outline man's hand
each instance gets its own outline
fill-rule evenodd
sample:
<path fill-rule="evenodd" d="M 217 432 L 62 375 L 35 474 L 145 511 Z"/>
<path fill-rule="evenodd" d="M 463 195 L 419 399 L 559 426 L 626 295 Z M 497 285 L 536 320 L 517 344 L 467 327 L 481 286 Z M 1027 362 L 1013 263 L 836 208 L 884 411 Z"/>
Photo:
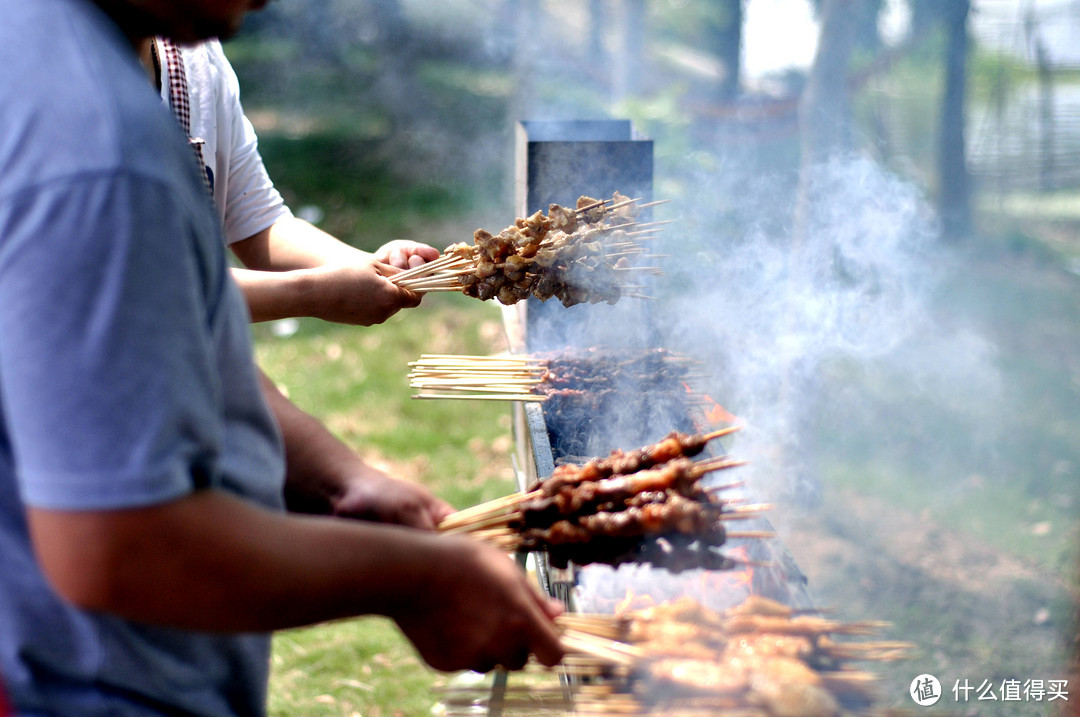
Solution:
<path fill-rule="evenodd" d="M 311 308 L 305 315 L 337 323 L 368 326 L 384 322 L 401 309 L 414 307 L 420 304 L 422 295 L 396 286 L 387 278 L 398 271 L 388 266 L 372 260 L 355 264 L 330 264 L 299 272 L 303 276 L 302 281 L 307 287 L 307 305 Z"/>
<path fill-rule="evenodd" d="M 405 240 L 394 240 L 382 246 L 373 253 L 374 257 L 381 262 L 395 267 L 399 269 L 410 269 L 434 260 L 440 256 L 440 251 L 426 244 Z"/>
<path fill-rule="evenodd" d="M 312 268 L 278 272 L 232 269 L 233 276 L 244 292 L 253 322 L 268 321 L 291 317 L 306 316 L 338 323 L 367 326 L 382 323 L 402 309 L 418 306 L 423 295 L 396 286 L 387 278 L 399 270 L 374 260 L 367 254 L 350 263 L 332 263 Z"/>
<path fill-rule="evenodd" d="M 414 591 L 414 600 L 406 601 L 390 615 L 428 663 L 436 669 L 445 671 L 464 669 L 486 672 L 499 665 L 512 670 L 521 669 L 531 653 L 544 665 L 552 666 L 562 659 L 563 651 L 553 618 L 562 612 L 561 603 L 541 595 L 516 563 L 502 552 L 471 538 L 439 535 L 438 543 L 446 559 L 432 561 L 425 576 L 426 589 Z"/>
<path fill-rule="evenodd" d="M 453 510 L 451 506 L 435 496 L 423 486 L 393 477 L 373 468 L 369 468 L 347 480 L 341 493 L 331 499 L 331 513 L 336 516 L 398 524 L 414 528 L 432 530 Z"/>
<path fill-rule="evenodd" d="M 245 296 L 253 322 L 304 316 L 319 318 L 329 321 L 364 326 L 382 323 L 399 310 L 417 306 L 422 298 L 420 294 L 397 287 L 386 278 L 403 269 L 422 264 L 439 256 L 438 250 L 420 243 L 401 240 L 389 242 L 373 254 L 356 249 L 300 219 L 286 218 L 248 238 L 234 243 L 230 247 L 245 268 L 232 271 Z"/>

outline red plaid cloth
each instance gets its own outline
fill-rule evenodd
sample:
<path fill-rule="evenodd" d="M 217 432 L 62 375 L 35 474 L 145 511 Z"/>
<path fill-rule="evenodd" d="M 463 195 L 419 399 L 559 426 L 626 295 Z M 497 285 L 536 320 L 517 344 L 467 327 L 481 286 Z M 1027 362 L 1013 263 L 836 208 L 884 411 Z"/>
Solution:
<path fill-rule="evenodd" d="M 164 57 L 164 63 L 159 62 L 168 82 L 170 105 L 176 117 L 188 138 L 197 160 L 200 173 L 209 194 L 213 197 L 213 188 L 206 167 L 202 151 L 204 139 L 191 136 L 191 112 L 189 91 L 184 64 L 179 48 L 168 38 L 158 38 Z"/>

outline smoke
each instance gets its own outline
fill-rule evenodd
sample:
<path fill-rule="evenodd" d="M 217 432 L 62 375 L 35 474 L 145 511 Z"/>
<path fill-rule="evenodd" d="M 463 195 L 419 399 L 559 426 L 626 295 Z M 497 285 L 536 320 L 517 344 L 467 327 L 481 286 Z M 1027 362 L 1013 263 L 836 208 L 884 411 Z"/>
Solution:
<path fill-rule="evenodd" d="M 888 436 L 898 425 L 868 426 L 866 420 L 877 413 L 866 406 L 882 383 L 954 409 L 986 417 L 1002 392 L 992 345 L 971 329 L 943 325 L 935 318 L 934 297 L 955 265 L 937 241 L 939 227 L 917 189 L 866 158 L 846 157 L 815 167 L 807 178 L 812 203 L 797 234 L 778 215 L 788 206 L 774 181 L 743 182 L 741 196 L 712 202 L 709 196 L 686 196 L 693 233 L 676 232 L 664 251 L 679 259 L 675 270 L 681 290 L 667 298 L 663 315 L 678 318 L 667 325 L 666 345 L 701 359 L 712 371 L 709 394 L 749 425 L 739 449 L 753 455 L 751 471 L 769 493 L 814 499 L 817 481 L 812 435 L 821 432 L 823 419 L 858 421 L 859 431 Z M 747 222 L 726 221 L 732 214 L 763 219 Z M 728 234 L 719 236 L 707 227 L 728 227 Z M 719 212 L 708 212 L 710 206 L 725 207 Z"/>

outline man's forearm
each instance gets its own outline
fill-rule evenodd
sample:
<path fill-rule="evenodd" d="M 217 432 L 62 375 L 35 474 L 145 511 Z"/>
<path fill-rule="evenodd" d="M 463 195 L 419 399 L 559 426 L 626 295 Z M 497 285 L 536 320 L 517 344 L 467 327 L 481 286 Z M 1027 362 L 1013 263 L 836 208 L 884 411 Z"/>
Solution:
<path fill-rule="evenodd" d="M 128 619 L 169 626 L 212 631 L 266 631 L 358 614 L 394 615 L 396 603 L 423 589 L 426 564 L 446 546 L 438 535 L 371 523 L 279 514 L 259 508 L 223 493 L 206 490 L 158 507 L 100 512 L 28 511 L 32 533 L 44 570 L 62 595 L 83 608 L 115 614 Z"/>
<path fill-rule="evenodd" d="M 294 317 L 307 316 L 312 312 L 310 306 L 315 285 L 315 281 L 306 270 L 273 272 L 235 268 L 232 271 L 233 278 L 240 287 L 246 301 L 252 321 L 256 323 Z"/>
<path fill-rule="evenodd" d="M 231 244 L 230 248 L 246 268 L 264 271 L 288 271 L 313 268 L 334 263 L 353 263 L 371 256 L 367 253 L 355 248 L 303 220 L 295 218 L 284 218 L 249 238 Z"/>
<path fill-rule="evenodd" d="M 359 459 L 353 451 L 336 437 L 317 419 L 299 408 L 281 393 L 265 373 L 259 371 L 260 385 L 284 435 L 286 464 L 286 500 L 290 510 L 311 513 L 330 513 L 333 499 L 343 492 L 344 484 L 350 473 L 358 468 Z"/>
<path fill-rule="evenodd" d="M 80 608 L 171 628 L 232 632 L 267 631 L 363 614 L 386 615 L 395 621 L 432 667 L 443 670 L 489 670 L 497 664 L 520 669 L 530 651 L 545 665 L 553 665 L 563 654 L 552 618 L 559 608 L 542 598 L 515 563 L 497 550 L 472 539 L 365 522 L 274 513 L 217 490 L 205 490 L 153 507 L 96 511 L 58 511 L 27 508 L 27 517 L 36 558 L 58 594 Z"/>

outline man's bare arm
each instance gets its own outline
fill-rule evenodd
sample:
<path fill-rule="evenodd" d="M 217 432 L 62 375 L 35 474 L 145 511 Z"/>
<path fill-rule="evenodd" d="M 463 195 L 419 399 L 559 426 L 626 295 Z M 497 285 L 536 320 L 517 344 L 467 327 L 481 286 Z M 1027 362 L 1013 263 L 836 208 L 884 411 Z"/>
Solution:
<path fill-rule="evenodd" d="M 155 624 L 208 631 L 266 631 L 362 614 L 380 614 L 394 619 L 435 669 L 488 669 L 495 664 L 518 667 L 530 651 L 547 665 L 559 660 L 561 651 L 551 618 L 558 610 L 535 590 L 517 566 L 503 554 L 474 540 L 364 522 L 277 514 L 216 490 L 204 490 L 166 504 L 142 508 L 102 511 L 27 510 L 30 530 L 39 563 L 59 594 L 79 607 Z"/>
<path fill-rule="evenodd" d="M 453 508 L 435 496 L 423 486 L 390 476 L 366 463 L 347 445 L 330 432 L 321 422 L 295 405 L 277 389 L 269 378 L 260 371 L 261 387 L 280 426 L 285 440 L 287 479 L 285 495 L 290 510 L 395 523 L 421 529 L 433 529 Z"/>
<path fill-rule="evenodd" d="M 378 256 L 353 248 L 301 219 L 289 218 L 280 221 L 252 237 L 232 244 L 231 249 L 246 268 L 233 270 L 233 275 L 243 291 L 253 322 L 265 321 L 291 317 L 308 316 L 343 324 L 370 325 L 381 323 L 400 310 L 419 305 L 422 295 L 396 287 L 388 278 L 400 269 L 378 260 Z M 428 247 L 424 248 L 437 256 L 438 252 Z"/>

